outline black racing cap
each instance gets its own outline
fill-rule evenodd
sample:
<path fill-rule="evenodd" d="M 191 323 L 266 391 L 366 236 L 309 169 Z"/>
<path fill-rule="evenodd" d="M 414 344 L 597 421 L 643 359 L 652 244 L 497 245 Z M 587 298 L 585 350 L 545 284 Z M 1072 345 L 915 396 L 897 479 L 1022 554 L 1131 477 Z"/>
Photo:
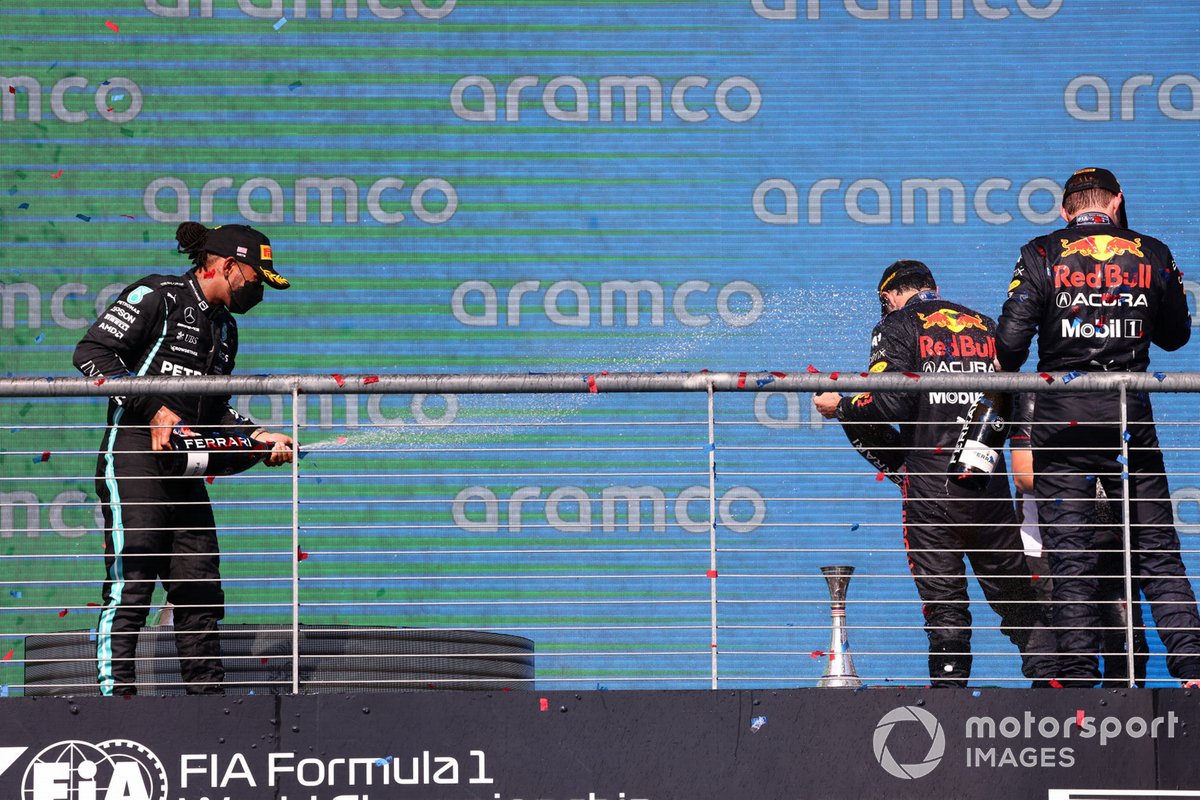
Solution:
<path fill-rule="evenodd" d="M 1063 195 L 1063 199 L 1072 194 L 1091 189 L 1102 189 L 1115 195 L 1121 193 L 1121 187 L 1115 176 L 1111 171 L 1101 168 L 1090 167 L 1078 170 L 1072 174 L 1065 184 Z"/>
<path fill-rule="evenodd" d="M 269 239 L 259 231 L 247 225 L 234 224 L 219 226 L 209 231 L 203 247 L 205 251 L 220 256 L 229 257 L 250 265 L 259 275 L 264 285 L 277 289 L 287 289 L 290 285 L 289 281 L 273 269 L 273 254 Z"/>
<path fill-rule="evenodd" d="M 922 262 L 914 260 L 897 260 L 887 267 L 880 279 L 877 291 L 882 292 L 891 290 L 903 280 L 912 277 L 920 276 L 926 280 L 928 286 L 936 289 L 936 282 L 930 269 Z"/>

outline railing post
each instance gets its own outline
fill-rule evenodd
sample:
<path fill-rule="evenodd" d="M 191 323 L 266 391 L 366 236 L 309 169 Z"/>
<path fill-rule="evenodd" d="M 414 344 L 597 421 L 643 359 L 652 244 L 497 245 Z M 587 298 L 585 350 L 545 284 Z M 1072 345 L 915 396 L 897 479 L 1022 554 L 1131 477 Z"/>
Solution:
<path fill-rule="evenodd" d="M 710 617 L 711 689 L 718 689 L 717 604 L 717 573 L 716 482 L 714 400 L 713 384 L 709 382 L 707 388 L 708 457 L 709 475 L 710 564 L 709 568 L 710 604 Z"/>
<path fill-rule="evenodd" d="M 291 480 L 292 498 L 292 547 L 291 551 L 292 571 L 292 694 L 298 694 L 300 686 L 299 584 L 300 543 L 299 536 L 299 464 L 300 460 L 299 441 L 299 384 L 292 384 L 291 433 L 294 449 Z"/>
<path fill-rule="evenodd" d="M 1133 611 L 1134 606 L 1132 570 L 1129 475 L 1130 467 L 1128 421 L 1126 401 L 1128 392 L 1124 384 L 1120 386 L 1120 427 L 1122 462 L 1124 468 L 1121 474 L 1122 488 L 1122 523 L 1123 562 L 1125 606 L 1124 610 L 1126 651 L 1125 655 L 1128 680 L 1130 688 L 1136 687 Z"/>

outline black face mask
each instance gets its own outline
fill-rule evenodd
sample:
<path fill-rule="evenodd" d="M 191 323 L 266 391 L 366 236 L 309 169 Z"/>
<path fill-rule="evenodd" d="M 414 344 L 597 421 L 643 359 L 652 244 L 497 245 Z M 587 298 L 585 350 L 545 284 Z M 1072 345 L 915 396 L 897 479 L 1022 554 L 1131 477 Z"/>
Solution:
<path fill-rule="evenodd" d="M 260 302 L 263 298 L 264 288 L 261 282 L 246 283 L 235 289 L 230 285 L 230 300 L 228 308 L 232 313 L 245 314 Z"/>

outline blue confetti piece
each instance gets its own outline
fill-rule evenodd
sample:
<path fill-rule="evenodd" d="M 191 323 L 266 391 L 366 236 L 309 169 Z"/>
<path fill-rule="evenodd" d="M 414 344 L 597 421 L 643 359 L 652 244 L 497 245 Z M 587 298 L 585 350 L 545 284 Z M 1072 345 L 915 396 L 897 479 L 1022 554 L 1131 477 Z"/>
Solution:
<path fill-rule="evenodd" d="M 1128 480 L 1129 476 L 1129 474 L 1126 470 L 1121 473 L 1121 480 Z"/>
<path fill-rule="evenodd" d="M 1087 482 L 1094 482 L 1096 479 L 1096 477 L 1092 475 L 1087 475 L 1086 478 Z"/>
<path fill-rule="evenodd" d="M 1156 372 L 1152 374 L 1160 383 L 1166 378 L 1166 374 L 1162 372 Z"/>
<path fill-rule="evenodd" d="M 972 696 L 977 698 L 981 696 L 981 691 L 979 690 L 975 690 L 972 692 Z"/>
<path fill-rule="evenodd" d="M 280 30 L 288 21 L 286 17 L 282 17 L 272 26 L 276 31 Z"/>
<path fill-rule="evenodd" d="M 248 694 L 252 696 L 255 695 L 255 690 L 251 689 L 248 692 Z"/>
<path fill-rule="evenodd" d="M 13 590 L 9 592 L 11 598 L 18 599 L 22 599 L 22 592 L 19 590 Z"/>
<path fill-rule="evenodd" d="M 90 642 L 96 642 L 96 631 L 94 628 L 89 630 L 89 635 L 88 637 Z"/>
<path fill-rule="evenodd" d="M 758 716 L 751 719 L 751 731 L 756 732 L 767 724 L 767 716 Z"/>
<path fill-rule="evenodd" d="M 82 214 L 75 214 L 76 218 L 81 220 L 85 222 L 90 222 L 92 217 Z"/>
<path fill-rule="evenodd" d="M 5 698 L 9 697 L 9 685 L 0 685 L 0 697 Z"/>
<path fill-rule="evenodd" d="M 288 85 L 289 91 L 293 91 L 303 85 L 302 82 L 298 80 Z"/>
<path fill-rule="evenodd" d="M 47 71 L 54 69 L 57 66 L 58 62 L 56 61 L 57 62 L 52 63 L 48 69 Z"/>
<path fill-rule="evenodd" d="M 756 384 L 761 387 L 770 383 L 774 382 L 775 378 L 772 376 L 766 376 L 768 377 L 757 379 Z"/>
<path fill-rule="evenodd" d="M 125 92 L 118 92 L 112 95 L 111 100 L 115 102 L 123 100 L 125 97 Z"/>
<path fill-rule="evenodd" d="M 46 336 L 42 333 L 40 333 L 35 337 L 34 342 L 39 344 L 43 342 Z"/>
<path fill-rule="evenodd" d="M 1127 458 L 1123 455 L 1119 455 L 1115 458 L 1117 462 L 1125 466 L 1128 462 Z"/>
<path fill-rule="evenodd" d="M 1053 502 L 1054 507 L 1055 506 L 1060 506 L 1063 502 L 1061 498 L 1055 498 Z"/>
<path fill-rule="evenodd" d="M 855 531 L 859 529 L 860 526 L 859 523 L 853 523 L 850 527 L 850 531 Z"/>
<path fill-rule="evenodd" d="M 20 191 L 14 186 L 15 187 L 10 187 L 10 189 L 6 192 L 11 196 L 16 194 Z"/>
<path fill-rule="evenodd" d="M 101 82 L 101 85 L 104 86 L 110 85 L 110 81 L 109 80 L 105 80 Z"/>
<path fill-rule="evenodd" d="M 1131 435 L 1129 431 L 1127 430 L 1123 432 L 1122 436 L 1123 440 L 1127 442 L 1131 440 Z"/>
<path fill-rule="evenodd" d="M 1063 376 L 1062 381 L 1064 384 L 1068 383 L 1077 378 L 1083 374 L 1077 371 L 1073 371 Z"/>
<path fill-rule="evenodd" d="M 22 203 L 17 207 L 20 209 L 28 209 L 29 207 L 29 203 L 25 202 L 26 203 Z"/>
<path fill-rule="evenodd" d="M 716 445 L 714 444 L 709 444 L 707 447 L 707 452 L 715 452 L 716 450 Z"/>

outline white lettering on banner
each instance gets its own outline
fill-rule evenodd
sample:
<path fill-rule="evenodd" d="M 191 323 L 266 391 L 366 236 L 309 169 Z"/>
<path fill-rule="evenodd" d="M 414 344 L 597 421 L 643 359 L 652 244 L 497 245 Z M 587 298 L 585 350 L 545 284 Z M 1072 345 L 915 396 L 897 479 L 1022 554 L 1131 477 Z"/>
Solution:
<path fill-rule="evenodd" d="M 361 395 L 318 395 L 319 419 L 314 427 L 358 429 L 365 427 L 383 427 L 404 424 L 404 412 L 390 413 L 385 409 L 384 402 L 398 399 L 397 395 L 372 394 L 367 396 L 367 425 L 360 423 Z M 456 394 L 414 394 L 407 403 L 412 422 L 423 427 L 438 428 L 447 426 L 455 421 L 459 412 L 459 400 Z M 253 419 L 264 425 L 275 426 L 290 424 L 290 416 L 285 415 L 284 397 L 276 395 L 240 395 L 234 398 L 233 404 L 238 413 Z M 299 398 L 297 413 L 302 424 L 308 427 L 314 426 L 308 410 L 308 398 L 302 394 Z M 335 421 L 334 402 L 343 404 L 343 421 Z M 258 408 L 263 401 L 270 409 L 264 414 Z M 437 404 L 443 406 L 438 414 Z"/>
<path fill-rule="evenodd" d="M 1064 107 L 1069 116 L 1080 121 L 1113 121 L 1112 85 L 1101 75 L 1085 74 L 1074 77 L 1064 89 Z M 1177 73 L 1167 77 L 1159 84 L 1156 95 L 1157 107 L 1162 115 L 1173 120 L 1200 120 L 1200 78 L 1193 74 Z M 1125 79 L 1120 85 L 1118 104 L 1120 121 L 1133 121 L 1136 117 L 1136 100 L 1139 89 L 1153 87 L 1156 77 L 1150 74 L 1138 74 Z"/>
<path fill-rule="evenodd" d="M 309 201 L 314 192 L 319 203 L 318 221 L 322 224 L 334 224 L 335 192 L 342 202 L 346 224 L 358 223 L 361 190 L 357 182 L 349 178 L 304 177 L 294 181 L 293 217 L 296 224 L 309 224 Z M 285 221 L 286 202 L 282 186 L 270 177 L 254 177 L 243 182 L 236 194 L 237 212 L 249 223 L 281 223 Z M 150 182 L 143 193 L 143 207 L 153 221 L 177 223 L 191 219 L 191 189 L 183 180 L 165 175 Z M 425 178 L 414 186 L 406 204 L 418 221 L 433 225 L 445 223 L 457 212 L 459 201 L 457 190 L 448 182 L 439 178 Z M 374 220 L 386 224 L 399 224 L 407 219 L 401 210 L 384 208 L 384 201 L 404 203 L 402 198 L 385 196 L 386 191 L 399 194 L 407 183 L 397 177 L 384 177 L 374 181 L 366 193 L 366 209 Z M 234 189 L 235 181 L 231 176 L 208 180 L 199 191 L 199 222 L 214 221 L 214 204 L 220 191 Z M 162 208 L 163 201 L 169 202 L 173 194 L 173 208 Z M 264 199 L 267 208 L 258 208 Z"/>
<path fill-rule="evenodd" d="M 600 282 L 599 326 L 614 327 L 620 317 L 617 312 L 623 307 L 625 326 L 636 327 L 641 324 L 643 312 L 641 303 L 643 296 L 648 300 L 649 325 L 659 328 L 665 324 L 666 293 L 662 284 L 648 280 L 634 281 L 617 280 Z M 496 327 L 501 326 L 499 293 L 495 285 L 487 281 L 471 280 L 458 285 L 451 295 L 451 308 L 454 318 L 464 325 L 475 327 Z M 559 281 L 548 285 L 541 306 L 552 324 L 567 327 L 592 327 L 592 292 L 579 281 Z M 715 299 L 715 311 L 725 324 L 738 328 L 751 326 L 760 318 L 765 308 L 765 301 L 760 290 L 748 281 L 733 281 L 721 288 Z M 689 297 L 708 294 L 712 287 L 708 282 L 692 280 L 681 283 L 672 296 L 671 307 L 676 320 L 686 327 L 703 327 L 713 323 L 711 315 L 696 313 L 689 309 Z M 542 281 L 531 280 L 514 283 L 505 299 L 504 326 L 519 327 L 522 321 L 523 298 L 541 291 Z M 740 296 L 747 299 L 744 304 L 734 302 Z"/>
<path fill-rule="evenodd" d="M 523 525 L 523 508 L 526 503 L 542 505 L 547 523 L 550 527 L 563 532 L 594 533 L 593 497 L 584 488 L 571 486 L 554 488 L 543 500 L 543 487 L 532 486 L 515 489 L 507 502 L 507 530 L 511 533 L 520 533 Z M 643 503 L 650 505 L 653 532 L 667 531 L 667 496 L 661 489 L 651 486 L 615 486 L 602 489 L 599 500 L 601 508 L 601 530 L 608 533 L 617 530 L 618 505 L 625 509 L 628 531 L 641 531 Z M 500 501 L 495 492 L 485 486 L 476 485 L 463 488 L 456 495 L 452 504 L 453 523 L 464 530 L 479 532 L 498 532 L 500 528 Z M 765 499 L 752 487 L 738 486 L 727 490 L 718 500 L 718 519 L 720 524 L 735 533 L 751 533 L 763 524 L 767 511 Z M 709 532 L 707 509 L 709 490 L 707 486 L 693 486 L 680 491 L 674 502 L 674 522 L 686 532 L 701 534 Z M 691 516 L 691 503 L 701 503 L 705 510 L 698 518 Z"/>
<path fill-rule="evenodd" d="M 907 20 L 919 18 L 934 20 L 943 18 L 942 10 L 945 6 L 949 20 L 965 19 L 968 0 L 751 0 L 752 8 L 757 15 L 767 20 L 794 20 L 798 18 L 798 4 L 803 3 L 808 21 L 821 19 L 822 5 L 840 7 L 854 18 L 865 20 L 885 20 L 895 18 Z M 1047 19 L 1057 13 L 1065 0 L 1003 0 L 969 0 L 971 9 L 987 20 L 1003 20 L 1013 15 L 1012 5 L 1024 16 L 1037 20 Z"/>
<path fill-rule="evenodd" d="M 125 123 L 137 118 L 143 106 L 143 92 L 137 84 L 125 77 L 111 77 L 96 86 L 94 93 L 94 106 L 102 118 L 111 123 Z M 26 99 L 26 117 L 34 123 L 42 119 L 42 86 L 36 78 L 25 76 L 6 77 L 0 75 L 0 121 L 11 122 L 16 120 L 16 101 L 21 92 L 10 92 L 9 87 L 19 90 L 23 88 Z M 89 90 L 90 79 L 80 76 L 70 76 L 57 81 L 51 90 L 50 105 L 55 116 L 61 121 L 73 124 L 85 122 L 92 117 L 84 110 L 68 110 L 66 103 L 68 91 Z M 129 97 L 129 107 L 118 111 L 114 107 L 115 98 L 109 98 L 114 92 Z"/>
<path fill-rule="evenodd" d="M 1195 311 L 1200 308 L 1200 282 L 1184 279 L 1182 282 L 1183 291 L 1188 295 L 1188 303 L 1189 309 Z M 1200 313 L 1193 313 L 1191 317 L 1191 323 L 1193 327 L 1200 326 Z"/>
<path fill-rule="evenodd" d="M 784 392 L 756 392 L 754 398 L 754 416 L 757 423 L 771 429 L 799 429 L 803 426 L 811 430 L 820 430 L 826 423 L 813 403 L 808 401 L 808 393 Z M 771 406 L 778 406 L 779 402 L 783 403 L 784 416 L 773 415 Z"/>
<path fill-rule="evenodd" d="M 901 180 L 899 187 L 899 215 L 901 224 L 916 224 L 919 205 L 925 205 L 924 224 L 943 225 L 943 205 L 949 209 L 949 224 L 968 224 L 967 186 L 956 178 L 910 178 Z M 879 179 L 861 178 L 851 182 L 844 191 L 842 206 L 851 221 L 866 225 L 889 225 L 894 223 L 893 186 Z M 795 184 L 786 179 L 772 178 L 760 182 L 754 190 L 752 205 L 755 216 L 764 223 L 775 225 L 800 225 L 800 194 Z M 1050 178 L 1034 178 L 1023 184 L 1017 192 L 1015 208 L 1022 218 L 1034 224 L 1046 224 L 1058 219 L 1062 187 Z M 993 195 L 999 194 L 1010 202 L 1014 182 L 1005 178 L 988 178 L 978 184 L 971 195 L 971 209 L 979 220 L 988 224 L 1003 225 L 1015 221 L 1011 211 L 994 207 Z M 839 178 L 824 178 L 814 182 L 807 191 L 806 221 L 810 225 L 823 225 L 824 195 L 841 192 L 843 180 Z M 1037 195 L 1043 195 L 1042 202 L 1035 204 Z"/>
<path fill-rule="evenodd" d="M 647 99 L 646 119 L 651 122 L 662 122 L 664 117 L 664 92 L 662 82 L 653 76 L 601 76 L 598 83 L 598 122 L 612 122 L 618 93 L 624 108 L 623 121 L 633 123 L 642 118 L 642 97 Z M 451 109 L 456 116 L 468 122 L 499 122 L 497 87 L 484 75 L 468 75 L 457 80 L 450 90 Z M 563 122 L 589 122 L 591 103 L 587 85 L 577 76 L 557 76 L 548 80 L 541 92 L 541 102 L 547 117 Z M 719 81 L 712 93 L 712 106 L 719 116 L 731 122 L 747 122 L 757 115 L 762 105 L 762 92 L 754 81 L 744 76 L 732 76 Z M 710 118 L 709 110 L 697 106 L 696 96 L 709 87 L 710 78 L 690 74 L 679 79 L 671 89 L 669 102 L 672 113 L 683 122 L 704 122 Z M 520 122 L 522 95 L 525 89 L 536 90 L 541 84 L 541 76 L 525 75 L 516 78 L 507 85 L 504 94 L 504 122 Z M 468 98 L 476 107 L 468 106 Z"/>
<path fill-rule="evenodd" d="M 238 7 L 246 15 L 254 18 L 277 19 L 285 15 L 290 19 L 303 19 L 307 17 L 309 1 L 319 6 L 320 19 L 334 19 L 335 0 L 290 0 L 290 13 L 282 0 L 267 0 L 268 5 L 264 6 L 251 0 L 238 0 Z M 388 0 L 389 4 L 385 5 L 383 0 L 364 0 L 367 8 L 373 16 L 382 19 L 400 19 L 407 13 L 402 6 L 406 3 L 412 11 L 423 18 L 433 20 L 445 18 L 455 9 L 458 0 Z M 146 7 L 152 14 L 162 17 L 189 17 L 193 6 L 192 0 L 145 0 Z M 345 19 L 359 19 L 359 0 L 340 0 Z M 195 0 L 195 6 L 199 17 L 210 19 L 213 15 L 213 0 Z"/>
<path fill-rule="evenodd" d="M 80 329 L 88 327 L 124 289 L 126 284 L 121 283 L 105 285 L 92 300 L 88 286 L 81 283 L 69 282 L 60 285 L 52 292 L 49 304 L 50 318 L 55 326 L 67 329 Z M 44 296 L 41 289 L 35 284 L 30 283 L 0 284 L 0 328 L 13 329 L 18 326 L 18 300 L 24 308 L 25 328 L 34 329 L 42 328 Z M 88 303 L 87 313 L 81 316 L 68 315 L 67 300 L 78 301 Z"/>
<path fill-rule="evenodd" d="M 44 506 L 48 508 L 49 529 L 54 533 L 65 538 L 79 538 L 89 531 L 87 524 L 73 524 L 66 519 L 66 512 L 71 509 L 82 509 L 82 513 L 87 514 L 87 509 L 91 509 L 93 515 L 87 521 L 93 523 L 93 530 L 103 530 L 103 518 L 99 507 L 83 491 L 69 490 L 58 493 L 49 503 L 42 503 L 34 492 L 24 491 L 0 492 L 0 539 L 12 538 L 17 534 L 23 533 L 30 538 L 38 538 L 43 530 L 40 510 Z M 18 510 L 24 510 L 25 527 L 16 527 Z"/>

